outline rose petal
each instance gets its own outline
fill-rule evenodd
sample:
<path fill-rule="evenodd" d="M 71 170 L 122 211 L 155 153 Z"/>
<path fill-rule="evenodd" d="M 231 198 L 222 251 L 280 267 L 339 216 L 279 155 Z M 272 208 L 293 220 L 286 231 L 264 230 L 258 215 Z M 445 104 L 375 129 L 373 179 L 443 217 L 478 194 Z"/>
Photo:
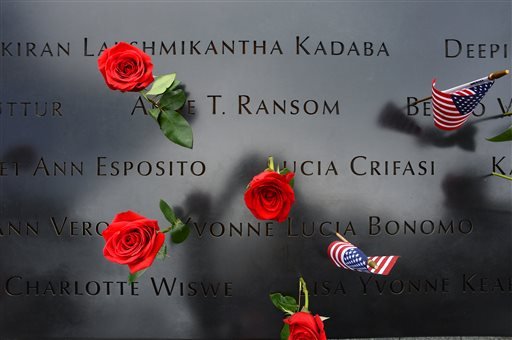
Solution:
<path fill-rule="evenodd" d="M 119 222 L 127 222 L 139 220 L 143 219 L 147 219 L 144 216 L 140 215 L 139 214 L 129 210 L 129 211 L 122 212 L 117 214 L 114 218 L 112 222 L 112 223 Z"/>
<path fill-rule="evenodd" d="M 146 254 L 148 255 L 138 263 L 129 264 L 130 273 L 133 274 L 150 266 L 153 262 L 156 256 L 163 244 L 165 240 L 165 235 L 162 233 L 157 233 L 155 243 L 153 249 L 150 254 Z"/>
<path fill-rule="evenodd" d="M 151 61 L 151 57 L 136 47 L 124 42 L 120 42 L 114 46 L 107 49 L 102 52 L 98 59 L 98 69 L 103 76 L 108 87 L 114 90 L 119 90 L 123 92 L 128 91 L 139 91 L 145 88 L 155 80 L 152 73 L 153 69 L 153 65 Z"/>
<path fill-rule="evenodd" d="M 285 221 L 289 214 L 291 207 L 295 200 L 293 188 L 289 185 L 289 181 L 294 177 L 293 173 L 289 173 L 285 175 L 281 175 L 273 171 L 265 171 L 255 176 L 252 179 L 244 196 L 245 203 L 254 216 L 259 219 L 276 220 L 279 222 Z"/>

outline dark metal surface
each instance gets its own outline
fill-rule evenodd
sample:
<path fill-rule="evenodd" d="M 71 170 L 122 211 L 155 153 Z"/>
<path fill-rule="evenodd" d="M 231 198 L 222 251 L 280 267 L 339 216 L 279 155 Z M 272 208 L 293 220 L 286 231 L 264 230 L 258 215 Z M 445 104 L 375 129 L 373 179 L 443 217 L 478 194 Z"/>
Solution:
<path fill-rule="evenodd" d="M 485 112 L 453 135 L 434 130 L 432 119 L 419 110 L 415 116 L 398 109 L 407 103 L 407 98 L 428 96 L 432 78 L 437 77 L 439 87 L 448 88 L 510 66 L 511 2 L 220 2 L 85 2 L 0 2 L 0 39 L 4 46 L 0 59 L 0 160 L 3 164 L 0 179 L 0 337 L 199 338 L 277 338 L 283 319 L 267 297 L 274 290 L 295 294 L 298 275 L 304 276 L 310 286 L 312 311 L 332 318 L 325 322 L 329 337 L 512 335 L 511 190 L 508 181 L 488 176 L 493 169 L 493 156 L 505 173 L 511 172 L 511 143 L 490 143 L 485 140 L 508 127 L 510 118 L 481 120 L 502 113 L 500 105 L 510 104 L 511 78 L 498 80 L 483 101 Z M 194 130 L 195 143 L 192 151 L 173 145 L 162 136 L 156 124 L 137 107 L 137 95 L 109 91 L 96 67 L 96 57 L 104 41 L 108 46 L 119 40 L 155 43 L 155 73 L 177 72 L 191 100 L 195 100 L 195 115 L 186 115 Z M 98 234 L 117 212 L 130 209 L 164 222 L 157 205 L 162 197 L 193 219 L 191 238 L 184 244 L 170 247 L 170 258 L 151 267 L 132 290 L 124 283 L 128 269 L 106 261 L 102 255 L 103 240 Z M 297 199 L 288 223 L 257 222 L 243 204 L 243 192 L 250 179 L 265 167 L 268 154 L 297 171 L 295 184 Z M 325 252 L 333 237 L 324 235 L 337 228 L 369 255 L 401 255 L 396 267 L 389 277 L 377 277 L 340 270 L 332 265 Z M 319 104 L 318 113 L 254 114 L 263 99 L 271 111 L 271 101 L 296 100 L 302 104 L 311 99 Z M 141 170 L 112 176 L 112 161 L 140 163 Z M 338 55 L 314 54 L 320 42 L 329 54 L 332 41 L 343 43 L 344 51 Z M 176 54 L 160 55 L 160 44 L 176 44 Z M 386 160 L 390 170 L 394 161 L 401 161 L 397 175 L 385 174 Z M 325 101 L 331 109 L 338 100 L 339 114 L 321 113 Z M 53 161 L 66 168 L 66 175 L 53 176 Z M 235 44 L 235 52 L 221 52 L 222 41 Z M 165 278 L 172 293 L 157 292 Z M 218 54 L 205 53 L 211 40 L 216 46 Z M 379 174 L 371 174 L 372 161 L 379 161 Z M 212 95 L 222 95 L 213 114 Z M 155 168 L 163 160 L 165 172 L 160 177 Z M 248 111 L 239 112 L 239 100 L 246 104 Z M 201 54 L 190 52 L 191 40 L 197 47 Z M 403 170 L 410 161 L 415 174 Z M 333 42 L 334 54 L 340 52 L 340 44 Z M 303 50 L 295 45 L 307 37 Z M 41 169 L 41 157 L 50 172 Z M 421 175 L 420 161 L 428 169 Z M 53 53 L 44 52 L 46 42 Z M 149 161 L 153 170 L 146 177 Z M 310 101 L 305 110 L 315 110 Z"/>

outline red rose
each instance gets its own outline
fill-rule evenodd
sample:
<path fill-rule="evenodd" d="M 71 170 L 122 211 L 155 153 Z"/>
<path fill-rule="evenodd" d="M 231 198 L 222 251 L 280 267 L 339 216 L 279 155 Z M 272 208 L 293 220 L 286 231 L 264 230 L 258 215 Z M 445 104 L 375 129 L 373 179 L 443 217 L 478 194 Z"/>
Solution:
<path fill-rule="evenodd" d="M 283 320 L 287 324 L 289 325 L 290 331 L 289 340 L 326 340 L 327 338 L 324 329 L 324 325 L 318 314 L 314 316 L 312 314 L 305 312 L 298 312 Z"/>
<path fill-rule="evenodd" d="M 104 249 L 104 254 L 105 258 L 115 263 L 128 265 L 129 269 L 132 274 L 151 266 L 157 254 L 165 241 L 165 235 L 159 232 L 159 227 L 157 221 L 148 219 L 131 211 L 128 211 L 117 214 L 108 228 L 103 231 L 102 235 L 106 242 Z"/>
<path fill-rule="evenodd" d="M 249 185 L 244 197 L 245 202 L 248 207 L 256 218 L 264 220 L 276 220 L 281 223 L 288 217 L 291 207 L 295 200 L 295 195 L 290 183 L 294 176 L 293 171 L 283 175 L 273 171 L 266 170 L 253 178 Z"/>
<path fill-rule="evenodd" d="M 154 78 L 152 73 L 153 67 L 150 56 L 145 53 L 136 47 L 124 42 L 120 42 L 114 46 L 103 51 L 98 60 L 98 67 L 104 78 L 107 85 L 114 90 L 138 92 L 144 89 L 153 82 Z"/>

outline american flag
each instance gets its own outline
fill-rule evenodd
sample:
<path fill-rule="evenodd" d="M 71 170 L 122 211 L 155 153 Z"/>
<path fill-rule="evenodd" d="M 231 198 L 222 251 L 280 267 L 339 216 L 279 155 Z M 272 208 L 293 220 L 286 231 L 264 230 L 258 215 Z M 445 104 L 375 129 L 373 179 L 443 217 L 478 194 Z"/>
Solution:
<path fill-rule="evenodd" d="M 378 256 L 368 257 L 358 248 L 348 242 L 338 241 L 333 241 L 328 248 L 328 253 L 331 259 L 336 266 L 345 269 L 368 273 L 384 275 L 388 275 L 391 271 L 399 257 L 400 256 Z M 372 261 L 377 265 L 373 269 L 367 262 Z"/>
<path fill-rule="evenodd" d="M 490 88 L 494 82 L 493 80 L 487 80 L 483 82 L 478 82 L 478 85 L 474 86 L 470 84 L 468 87 L 452 92 L 438 90 L 435 86 L 435 78 L 432 83 L 432 95 L 433 115 L 435 126 L 442 130 L 451 131 L 449 130 L 454 130 L 462 126 Z"/>

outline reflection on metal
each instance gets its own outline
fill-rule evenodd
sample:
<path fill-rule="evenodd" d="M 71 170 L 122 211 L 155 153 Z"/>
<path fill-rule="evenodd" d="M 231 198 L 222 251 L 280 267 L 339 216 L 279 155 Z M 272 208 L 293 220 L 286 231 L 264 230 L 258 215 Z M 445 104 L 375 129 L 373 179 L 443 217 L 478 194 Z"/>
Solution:
<path fill-rule="evenodd" d="M 492 58 L 445 57 L 444 39 L 456 39 L 463 44 L 510 44 L 510 2 L 400 2 L 242 2 L 48 2 L 2 2 L 0 23 L 1 43 L 52 44 L 54 56 L 0 56 L 0 275 L 0 338 L 217 338 L 222 339 L 275 338 L 283 324 L 274 313 L 267 294 L 290 281 L 289 294 L 295 294 L 297 277 L 306 277 L 312 304 L 331 318 L 325 329 L 331 338 L 473 335 L 512 336 L 510 299 L 512 199 L 509 182 L 489 176 L 492 171 L 510 176 L 510 143 L 489 143 L 484 139 L 503 129 L 503 119 L 492 119 L 510 99 L 511 84 L 503 81 L 484 98 L 479 120 L 450 135 L 434 130 L 430 107 L 419 104 L 416 111 L 400 110 L 409 97 L 428 91 L 433 74 L 443 73 L 444 78 L 463 81 L 491 70 L 507 67 L 510 61 L 498 53 Z M 103 44 L 120 40 L 157 41 L 267 41 L 267 52 L 277 39 L 283 54 L 224 54 L 154 54 L 154 63 L 177 71 L 182 77 L 196 114 L 184 114 L 194 128 L 194 150 L 171 145 L 137 105 L 137 94 L 114 94 L 105 87 L 96 66 L 97 53 Z M 111 221 L 115 213 L 129 209 L 159 218 L 158 200 L 172 201 L 178 215 L 191 217 L 191 237 L 180 248 L 168 243 L 170 259 L 149 269 L 135 287 L 123 286 L 127 271 L 103 259 L 102 221 Z M 295 183 L 296 203 L 287 222 L 279 223 L 256 221 L 242 202 L 246 185 L 270 155 L 298 168 Z M 333 229 L 364 249 L 380 252 L 388 249 L 401 256 L 400 263 L 387 278 L 336 270 L 324 251 L 332 240 Z M 288 100 L 339 103 L 340 114 L 239 113 L 239 96 L 249 96 L 252 103 Z M 434 175 L 384 175 L 371 167 L 435 163 Z M 296 36 L 309 37 L 307 49 L 314 52 L 321 40 L 327 50 L 333 40 L 345 44 L 342 55 L 296 53 Z M 82 172 L 34 171 L 42 157 L 46 164 L 83 164 Z M 48 103 L 48 114 L 41 116 L 23 112 L 23 102 Z M 371 41 L 375 53 L 384 42 L 389 54 L 364 56 L 364 49 Z M 490 18 L 475 31 L 471 17 Z M 62 115 L 50 115 L 50 103 L 56 102 Z M 351 160 L 361 160 L 358 174 L 351 171 Z M 69 53 L 56 54 L 58 43 L 65 47 L 69 41 Z M 121 172 L 110 176 L 113 161 Z M 10 115 L 8 101 L 13 103 L 16 114 Z M 142 168 L 121 173 L 132 164 Z M 108 159 L 108 170 L 97 165 Z M 157 164 L 167 165 L 162 175 Z"/>

